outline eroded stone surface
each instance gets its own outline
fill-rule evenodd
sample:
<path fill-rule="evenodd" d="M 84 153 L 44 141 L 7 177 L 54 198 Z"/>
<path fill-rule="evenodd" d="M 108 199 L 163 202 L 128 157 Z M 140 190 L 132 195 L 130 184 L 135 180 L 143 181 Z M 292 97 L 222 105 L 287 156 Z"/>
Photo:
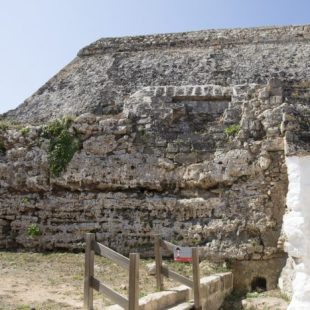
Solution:
<path fill-rule="evenodd" d="M 272 77 L 277 77 L 289 81 L 309 79 L 308 58 L 310 51 L 310 26 L 297 26 L 203 31 L 186 33 L 120 38 L 101 39 L 82 50 L 76 58 L 28 99 L 17 109 L 8 113 L 8 116 L 24 121 L 40 122 L 65 115 L 78 115 L 88 112 L 99 114 L 113 114 L 121 112 L 126 98 L 143 87 L 166 85 L 180 86 L 185 85 L 203 85 L 210 84 L 226 86 L 248 83 L 264 84 Z M 262 91 L 261 98 L 266 97 L 266 92 Z M 277 89 L 271 95 L 278 96 Z"/>
<path fill-rule="evenodd" d="M 280 91 L 277 82 L 273 80 L 264 87 L 254 84 L 226 87 L 213 85 L 172 87 L 147 87 L 132 95 L 124 104 L 124 112 L 117 115 L 99 116 L 84 114 L 75 120 L 71 129 L 80 132 L 83 141 L 81 150 L 76 153 L 65 171 L 58 177 L 49 177 L 47 142 L 40 137 L 40 127 L 32 127 L 28 134 L 22 136 L 19 129 L 5 130 L 0 134 L 7 152 L 1 158 L 1 192 L 2 246 L 42 247 L 47 249 L 60 248 L 81 248 L 85 232 L 95 232 L 98 240 L 123 253 L 127 253 L 134 248 L 144 248 L 147 254 L 151 249 L 152 234 L 159 232 L 166 238 L 187 245 L 199 245 L 204 247 L 203 255 L 218 259 L 263 260 L 284 255 L 277 247 L 284 212 L 287 183 L 283 140 L 284 132 L 280 130 L 287 103 L 280 101 L 274 104 L 273 83 L 277 85 L 277 96 Z M 27 227 L 32 223 L 38 223 L 43 235 L 35 238 L 27 237 Z M 235 131 L 229 132 L 230 127 L 235 125 Z"/>

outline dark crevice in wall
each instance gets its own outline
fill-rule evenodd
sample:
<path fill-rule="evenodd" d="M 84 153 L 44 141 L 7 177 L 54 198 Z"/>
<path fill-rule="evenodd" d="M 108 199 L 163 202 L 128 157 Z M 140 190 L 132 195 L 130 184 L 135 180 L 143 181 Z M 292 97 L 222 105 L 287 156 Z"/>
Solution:
<path fill-rule="evenodd" d="M 251 285 L 251 291 L 262 292 L 267 290 L 267 283 L 266 278 L 262 277 L 256 277 L 252 280 Z"/>

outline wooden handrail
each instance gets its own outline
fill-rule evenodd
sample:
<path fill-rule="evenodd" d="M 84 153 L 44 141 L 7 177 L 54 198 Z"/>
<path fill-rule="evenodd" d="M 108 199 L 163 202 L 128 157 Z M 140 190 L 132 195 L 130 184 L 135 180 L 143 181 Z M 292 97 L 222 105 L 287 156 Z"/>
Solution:
<path fill-rule="evenodd" d="M 102 244 L 99 243 L 94 240 L 92 242 L 92 247 L 96 254 L 100 255 L 113 261 L 125 269 L 129 270 L 129 259 L 126 257 L 107 247 Z"/>
<path fill-rule="evenodd" d="M 91 277 L 91 284 L 92 288 L 101 293 L 105 295 L 113 301 L 119 305 L 124 308 L 128 308 L 128 299 L 115 291 L 108 286 L 100 282 L 98 279 Z"/>
<path fill-rule="evenodd" d="M 135 253 L 130 253 L 129 259 L 113 250 L 95 241 L 95 235 L 90 233 L 86 234 L 85 263 L 84 288 L 84 307 L 88 310 L 93 310 L 93 289 L 104 294 L 113 301 L 127 310 L 138 310 L 139 306 L 139 254 Z M 201 309 L 200 279 L 199 268 L 199 248 L 192 248 L 193 281 L 190 279 L 162 265 L 161 247 L 173 253 L 176 246 L 170 242 L 162 240 L 159 235 L 155 235 L 155 251 L 156 273 L 156 281 L 158 290 L 162 290 L 163 286 L 163 276 L 173 279 L 193 289 L 194 293 L 194 297 L 195 309 Z M 94 255 L 95 253 L 105 257 L 111 260 L 119 265 L 129 271 L 129 281 L 128 298 L 125 297 L 104 284 L 94 277 Z"/>
<path fill-rule="evenodd" d="M 174 253 L 174 250 L 177 246 L 176 245 L 164 240 L 160 239 L 160 244 L 162 248 L 167 250 L 172 253 Z"/>
<path fill-rule="evenodd" d="M 191 288 L 193 288 L 193 281 L 186 277 L 172 270 L 165 266 L 162 266 L 162 274 L 168 278 L 170 278 L 183 284 Z"/>
<path fill-rule="evenodd" d="M 126 257 L 99 243 L 95 241 L 95 234 L 87 233 L 85 238 L 86 242 L 85 253 L 85 262 L 84 285 L 84 308 L 88 310 L 93 310 L 93 289 L 102 293 L 119 305 L 127 310 L 138 310 L 139 306 L 139 254 L 135 253 L 130 253 L 129 259 Z M 129 281 L 128 298 L 123 296 L 98 280 L 94 276 L 94 255 L 95 253 L 105 257 L 111 260 L 119 265 L 129 271 Z"/>
<path fill-rule="evenodd" d="M 174 253 L 174 250 L 177 246 L 167 241 L 161 239 L 159 235 L 154 235 L 155 243 L 155 255 L 156 273 L 156 277 L 157 289 L 160 290 L 163 288 L 162 275 L 175 280 L 193 289 L 194 293 L 194 301 L 195 309 L 201 309 L 201 300 L 200 283 L 199 260 L 199 248 L 192 248 L 192 256 L 193 276 L 193 280 L 190 279 L 162 265 L 162 261 L 161 248 L 162 248 L 170 252 Z"/>

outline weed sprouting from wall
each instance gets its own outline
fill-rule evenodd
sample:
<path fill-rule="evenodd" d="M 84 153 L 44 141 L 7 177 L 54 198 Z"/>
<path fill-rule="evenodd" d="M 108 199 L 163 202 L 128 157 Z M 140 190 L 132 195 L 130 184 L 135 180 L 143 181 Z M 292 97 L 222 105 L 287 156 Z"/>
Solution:
<path fill-rule="evenodd" d="M 225 129 L 225 133 L 228 137 L 237 135 L 240 130 L 240 125 L 238 124 L 234 124 L 229 126 Z"/>
<path fill-rule="evenodd" d="M 29 198 L 27 197 L 23 197 L 21 200 L 22 203 L 24 204 L 28 204 L 29 202 Z"/>
<path fill-rule="evenodd" d="M 29 133 L 30 129 L 29 127 L 24 127 L 20 129 L 21 134 L 25 137 L 25 136 Z"/>
<path fill-rule="evenodd" d="M 55 177 L 59 176 L 65 169 L 71 160 L 77 150 L 78 151 L 81 147 L 81 141 L 79 133 L 73 129 L 70 132 L 70 128 L 73 120 L 70 118 L 65 118 L 53 121 L 46 125 L 43 129 L 41 136 L 44 138 L 49 140 L 48 154 L 49 166 L 51 175 Z"/>
<path fill-rule="evenodd" d="M 39 224 L 32 223 L 34 224 L 30 224 L 27 228 L 27 235 L 30 237 L 40 236 L 41 235 L 41 231 L 39 226 L 37 225 Z"/>

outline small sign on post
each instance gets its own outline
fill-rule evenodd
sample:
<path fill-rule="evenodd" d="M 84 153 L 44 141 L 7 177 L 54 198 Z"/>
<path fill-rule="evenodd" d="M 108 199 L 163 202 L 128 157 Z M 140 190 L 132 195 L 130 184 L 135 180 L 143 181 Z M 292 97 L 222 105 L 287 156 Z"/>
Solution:
<path fill-rule="evenodd" d="M 174 249 L 174 261 L 183 262 L 192 262 L 192 248 L 190 247 L 184 247 L 176 246 Z"/>

